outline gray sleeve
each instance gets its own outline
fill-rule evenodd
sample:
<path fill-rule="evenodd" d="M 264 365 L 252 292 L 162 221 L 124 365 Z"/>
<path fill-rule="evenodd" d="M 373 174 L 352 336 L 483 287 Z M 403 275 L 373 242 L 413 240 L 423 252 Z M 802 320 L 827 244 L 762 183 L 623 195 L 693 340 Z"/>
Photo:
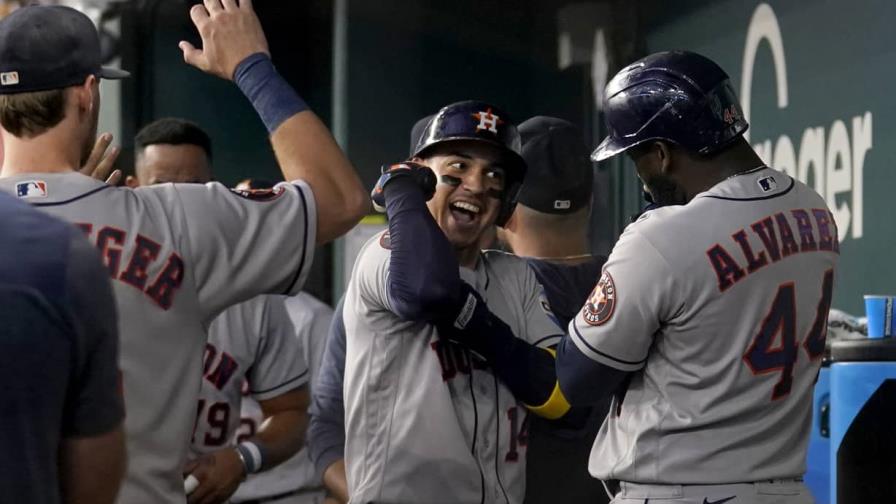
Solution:
<path fill-rule="evenodd" d="M 261 294 L 295 294 L 301 289 L 310 270 L 316 239 L 316 207 L 311 189 L 302 181 L 279 184 L 269 191 L 233 191 L 219 183 L 199 184 L 172 184 L 157 186 L 159 191 L 174 191 L 183 211 L 181 222 L 176 222 L 173 231 L 182 240 L 189 251 L 201 307 L 207 320 L 229 306 Z"/>
<path fill-rule="evenodd" d="M 346 338 L 343 317 L 343 298 L 339 302 L 335 310 L 320 367 L 312 392 L 312 398 L 310 410 L 311 417 L 308 433 L 308 445 L 313 463 L 321 474 L 335 461 L 344 458 L 345 438 L 345 412 L 343 394 L 343 387 L 346 352 Z"/>
<path fill-rule="evenodd" d="M 309 381 L 309 372 L 302 346 L 307 339 L 299 336 L 298 332 L 307 329 L 294 326 L 287 312 L 283 296 L 262 296 L 255 305 L 263 310 L 262 325 L 259 329 L 261 335 L 259 348 L 247 377 L 253 398 L 260 401 L 272 398 L 299 387 Z"/>
<path fill-rule="evenodd" d="M 636 229 L 637 223 L 629 226 L 617 242 L 606 264 L 596 287 L 576 317 L 570 322 L 569 333 L 572 341 L 584 355 L 602 364 L 624 371 L 636 371 L 645 365 L 649 349 L 653 343 L 654 336 L 660 325 L 674 309 L 673 300 L 683 299 L 675 282 L 674 271 L 651 242 Z"/>
<path fill-rule="evenodd" d="M 95 249 L 83 237 L 81 231 L 73 230 L 68 263 L 66 286 L 68 303 L 77 339 L 78 356 L 66 400 L 66 406 L 63 436 L 70 437 L 94 436 L 108 432 L 120 424 L 124 416 L 123 404 L 119 382 L 118 359 L 118 317 L 108 271 L 102 264 Z"/>

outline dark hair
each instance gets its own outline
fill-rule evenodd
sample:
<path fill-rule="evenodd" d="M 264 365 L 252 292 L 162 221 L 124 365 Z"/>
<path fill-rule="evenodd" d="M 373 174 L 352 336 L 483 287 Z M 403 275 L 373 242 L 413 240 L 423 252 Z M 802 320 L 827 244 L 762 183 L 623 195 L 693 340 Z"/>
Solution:
<path fill-rule="evenodd" d="M 65 116 L 65 89 L 55 89 L 51 90 L 0 95 L 0 125 L 16 137 L 32 138 L 43 133 L 59 124 Z"/>
<path fill-rule="evenodd" d="M 211 140 L 207 133 L 196 124 L 188 120 L 177 118 L 162 118 L 143 127 L 135 137 L 135 149 L 138 154 L 148 146 L 158 144 L 181 145 L 194 145 L 203 149 L 209 159 L 212 158 Z"/>

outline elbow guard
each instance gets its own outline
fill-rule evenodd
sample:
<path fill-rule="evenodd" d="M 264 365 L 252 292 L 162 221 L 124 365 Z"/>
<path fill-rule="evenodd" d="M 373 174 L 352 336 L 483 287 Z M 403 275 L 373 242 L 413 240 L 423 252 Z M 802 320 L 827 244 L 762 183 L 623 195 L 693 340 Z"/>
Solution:
<path fill-rule="evenodd" d="M 565 415 L 570 410 L 571 406 L 560 389 L 559 382 L 555 380 L 554 386 L 550 395 L 546 401 L 540 405 L 534 405 L 524 404 L 527 409 L 538 416 L 551 420 L 559 419 Z M 543 349 L 549 352 L 555 358 L 557 353 L 552 349 Z"/>

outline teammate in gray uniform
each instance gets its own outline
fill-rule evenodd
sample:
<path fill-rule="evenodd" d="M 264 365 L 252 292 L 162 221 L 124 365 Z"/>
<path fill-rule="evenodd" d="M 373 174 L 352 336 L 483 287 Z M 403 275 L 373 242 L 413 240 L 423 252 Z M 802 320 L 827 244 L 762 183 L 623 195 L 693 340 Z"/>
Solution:
<path fill-rule="evenodd" d="M 556 343 L 558 330 L 540 285 L 524 261 L 506 253 L 480 250 L 483 237 L 495 223 L 502 225 L 513 210 L 515 197 L 525 172 L 516 129 L 502 110 L 485 103 L 472 101 L 447 105 L 430 121 L 416 148 L 414 160 L 426 164 L 404 163 L 387 168 L 374 191 L 374 204 L 389 213 L 389 230 L 372 238 L 360 251 L 345 297 L 343 313 L 347 339 L 344 389 L 346 433 L 345 457 L 351 502 L 496 502 L 521 503 L 525 492 L 525 425 L 528 410 L 556 419 L 569 410 L 551 375 L 549 391 L 529 389 L 530 375 L 538 358 L 553 372 L 553 358 L 547 349 Z M 497 320 L 521 335 L 498 350 L 486 344 L 474 350 L 450 340 L 449 324 L 465 325 L 471 310 L 482 311 L 482 295 Z"/>
<path fill-rule="evenodd" d="M 184 470 L 189 502 L 200 504 L 226 501 L 249 474 L 275 467 L 300 449 L 307 423 L 308 389 L 305 385 L 309 379 L 308 368 L 303 357 L 303 344 L 285 306 L 288 297 L 270 295 L 256 297 L 228 308 L 210 323 L 202 368 L 202 380 L 188 461 Z M 129 187 L 176 182 L 209 183 L 212 178 L 212 148 L 210 138 L 198 125 L 178 118 L 163 118 L 145 126 L 135 137 L 135 176 L 128 176 L 126 181 Z M 249 393 L 258 400 L 265 422 L 238 444 L 233 442 L 240 420 L 243 383 L 249 381 Z M 265 447 L 261 464 L 248 464 L 250 457 L 259 447 Z"/>
<path fill-rule="evenodd" d="M 212 74 L 234 79 L 251 101 L 268 128 L 285 179 L 295 182 L 280 185 L 264 197 L 237 194 L 218 184 L 165 185 L 134 190 L 109 186 L 76 172 L 94 140 L 99 108 L 98 77 L 119 76 L 101 68 L 98 36 L 90 19 L 72 9 L 56 6 L 30 6 L 18 10 L 0 22 L 0 119 L 5 150 L 0 187 L 39 207 L 79 225 L 100 250 L 113 281 L 120 319 L 121 354 L 129 463 L 119 502 L 177 503 L 185 501 L 181 471 L 189 441 L 200 383 L 198 366 L 205 345 L 207 324 L 224 308 L 262 293 L 293 293 L 299 291 L 310 266 L 314 243 L 325 243 L 352 227 L 368 205 L 358 178 L 325 127 L 275 71 L 267 55 L 267 44 L 250 2 L 211 1 L 193 7 L 190 13 L 203 38 L 203 51 L 182 42 L 185 60 Z"/>
<path fill-rule="evenodd" d="M 240 486 L 232 498 L 232 502 L 279 504 L 320 504 L 324 498 L 321 475 L 312 464 L 308 449 L 304 446 L 296 455 L 271 470 L 252 475 Z M 317 373 L 326 341 L 328 328 L 334 312 L 330 307 L 305 292 L 285 299 L 286 310 L 296 330 L 301 350 L 300 357 L 308 363 L 311 391 L 315 390 Z M 252 395 L 243 397 L 241 413 L 241 426 L 237 433 L 239 441 L 255 433 L 264 421 L 264 412 Z M 306 446 L 310 441 L 306 433 Z"/>
<path fill-rule="evenodd" d="M 655 201 L 661 205 L 627 227 L 612 251 L 595 290 L 573 322 L 558 351 L 557 372 L 563 392 L 573 404 L 588 403 L 616 390 L 613 406 L 594 443 L 589 466 L 592 476 L 609 482 L 617 503 L 722 504 L 811 503 L 812 498 L 802 483 L 811 418 L 811 396 L 824 349 L 833 278 L 839 252 L 836 224 L 823 199 L 809 187 L 764 164 L 741 135 L 748 127 L 725 72 L 709 59 L 687 51 L 653 54 L 621 70 L 607 86 L 604 108 L 610 134 L 592 155 L 597 162 L 626 150 L 636 163 L 639 177 Z"/>

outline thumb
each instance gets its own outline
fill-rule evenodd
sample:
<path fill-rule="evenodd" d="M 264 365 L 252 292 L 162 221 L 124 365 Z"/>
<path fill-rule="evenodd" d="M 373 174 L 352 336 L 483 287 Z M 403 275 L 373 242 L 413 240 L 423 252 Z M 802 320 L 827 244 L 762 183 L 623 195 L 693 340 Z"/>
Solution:
<path fill-rule="evenodd" d="M 202 51 L 196 48 L 190 43 L 186 41 L 182 41 L 177 45 L 183 52 L 184 61 L 188 64 L 197 68 L 202 69 L 204 68 L 205 59 Z"/>

